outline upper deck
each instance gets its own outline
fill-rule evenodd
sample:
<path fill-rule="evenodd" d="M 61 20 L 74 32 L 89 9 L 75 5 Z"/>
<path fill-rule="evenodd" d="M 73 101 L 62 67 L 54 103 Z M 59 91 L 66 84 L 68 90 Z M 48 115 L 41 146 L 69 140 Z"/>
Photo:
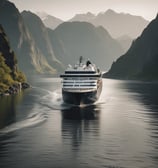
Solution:
<path fill-rule="evenodd" d="M 78 77 L 76 78 L 81 77 L 91 77 L 96 78 L 101 77 L 101 73 L 99 69 L 96 68 L 95 64 L 91 64 L 90 60 L 89 62 L 87 61 L 89 63 L 84 64 L 81 62 L 77 64 L 76 63 L 74 67 L 73 68 L 70 64 L 69 67 L 65 70 L 64 74 L 61 74 L 60 77 L 62 78 L 66 78 L 70 77 L 70 78 L 74 77 L 72 78 Z"/>

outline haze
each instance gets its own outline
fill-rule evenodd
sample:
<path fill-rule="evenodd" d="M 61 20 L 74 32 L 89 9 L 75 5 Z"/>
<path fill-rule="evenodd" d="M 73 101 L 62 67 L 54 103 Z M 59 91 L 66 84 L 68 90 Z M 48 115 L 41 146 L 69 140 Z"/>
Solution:
<path fill-rule="evenodd" d="M 103 11 L 104 12 L 109 8 L 114 10 L 117 12 L 121 12 L 128 13 L 141 16 L 148 20 L 151 20 L 155 18 L 158 11 L 158 0 L 92 0 L 77 0 L 79 1 L 73 0 L 10 0 L 12 3 L 13 1 L 20 11 L 25 10 L 29 10 L 35 12 L 40 12 L 42 11 L 64 20 L 67 20 L 71 18 L 76 14 L 81 13 L 91 12 L 95 14 L 99 14 L 98 13 Z"/>

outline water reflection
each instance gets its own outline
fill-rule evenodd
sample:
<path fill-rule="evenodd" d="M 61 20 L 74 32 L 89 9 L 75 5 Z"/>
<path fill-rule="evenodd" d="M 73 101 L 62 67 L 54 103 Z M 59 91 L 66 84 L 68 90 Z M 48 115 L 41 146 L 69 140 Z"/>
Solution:
<path fill-rule="evenodd" d="M 62 110 L 63 119 L 76 120 L 91 120 L 98 119 L 100 110 L 100 107 L 96 105 L 88 105 L 90 106 L 81 107 L 77 106 L 73 106 L 68 109 Z"/>
<path fill-rule="evenodd" d="M 151 114 L 155 116 L 156 117 L 158 117 L 158 92 L 157 94 L 158 88 L 158 83 L 154 83 L 140 82 L 125 82 L 123 86 L 128 92 L 137 93 L 134 97 L 135 99 L 141 102 L 150 110 Z"/>
<path fill-rule="evenodd" d="M 17 101 L 17 96 L 8 96 L 6 97 L 1 97 L 0 100 L 0 129 L 14 122 L 15 122 L 16 118 L 16 115 L 15 104 Z"/>
<path fill-rule="evenodd" d="M 132 96 L 134 96 L 133 98 L 143 105 L 145 109 L 144 110 L 140 110 L 139 113 L 141 113 L 148 119 L 148 123 L 153 127 L 151 127 L 153 130 L 156 129 L 155 133 L 157 134 L 156 136 L 158 137 L 158 103 L 158 93 L 157 95 L 158 87 L 158 83 L 154 83 L 140 82 L 126 82 L 123 87 L 129 91 L 127 92 L 133 93 L 137 93 Z"/>
<path fill-rule="evenodd" d="M 152 151 L 148 151 L 149 156 L 156 164 L 158 160 L 157 154 L 158 146 L 158 91 L 158 83 L 136 82 L 126 82 L 123 87 L 129 92 L 132 93 L 137 93 L 133 95 L 136 100 L 142 104 L 145 108 L 145 110 L 139 111 L 143 116 L 144 121 L 149 124 L 147 128 L 145 128 L 149 130 L 150 134 L 149 133 L 150 138 L 147 142 L 147 145 L 152 147 Z"/>
<path fill-rule="evenodd" d="M 12 133 L 1 136 L 1 133 L 0 136 L 0 159 L 4 157 L 7 157 L 8 153 L 7 152 L 9 149 L 9 145 L 13 143 L 14 143 L 12 139 L 15 137 L 16 137 L 15 131 L 14 133 Z"/>
<path fill-rule="evenodd" d="M 99 134 L 99 129 L 100 131 L 99 124 L 100 106 L 98 105 L 92 105 L 84 107 L 80 107 L 74 106 L 76 107 L 71 107 L 68 109 L 62 110 L 62 136 L 65 143 L 71 143 L 73 148 L 77 149 L 79 149 L 78 148 L 86 136 L 86 139 L 91 133 L 91 136 L 97 137 Z"/>

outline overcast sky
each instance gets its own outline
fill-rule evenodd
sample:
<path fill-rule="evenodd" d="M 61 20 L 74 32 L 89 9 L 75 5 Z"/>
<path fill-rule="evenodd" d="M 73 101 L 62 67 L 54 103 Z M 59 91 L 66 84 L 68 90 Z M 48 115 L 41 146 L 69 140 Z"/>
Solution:
<path fill-rule="evenodd" d="M 92 12 L 92 13 L 96 14 L 100 12 L 103 12 L 110 8 L 118 12 L 130 13 L 130 14 L 143 16 L 146 19 L 151 20 L 155 18 L 158 12 L 158 0 L 9 0 L 14 3 L 20 11 L 25 10 L 29 10 L 33 12 L 38 12 L 40 11 L 45 12 L 54 16 L 62 19 L 65 20 L 72 18 L 75 14 L 82 13 Z"/>

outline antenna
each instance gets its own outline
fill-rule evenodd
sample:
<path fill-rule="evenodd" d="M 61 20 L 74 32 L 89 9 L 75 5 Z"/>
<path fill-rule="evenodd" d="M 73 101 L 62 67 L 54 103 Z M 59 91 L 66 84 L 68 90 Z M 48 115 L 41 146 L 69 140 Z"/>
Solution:
<path fill-rule="evenodd" d="M 80 65 L 81 64 L 83 60 L 83 56 L 80 56 L 79 61 Z"/>

